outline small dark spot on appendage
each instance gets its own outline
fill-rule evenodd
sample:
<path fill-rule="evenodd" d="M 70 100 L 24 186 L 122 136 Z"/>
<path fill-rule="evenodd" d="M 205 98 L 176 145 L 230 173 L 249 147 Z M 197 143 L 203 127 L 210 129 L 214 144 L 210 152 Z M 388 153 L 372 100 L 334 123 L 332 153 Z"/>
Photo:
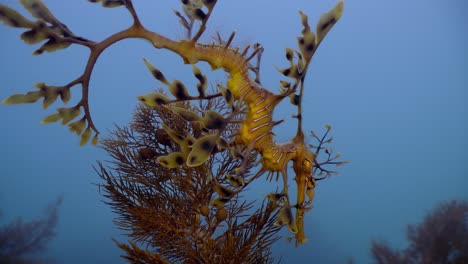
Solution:
<path fill-rule="evenodd" d="M 19 23 L 15 20 L 13 18 L 7 17 L 6 13 L 2 11 L 0 11 L 0 17 L 2 17 L 6 18 L 9 22 L 9 24 L 13 25 L 13 27 L 19 27 Z"/>
<path fill-rule="evenodd" d="M 198 85 L 197 83 L 197 91 L 199 92 L 199 96 L 202 98 L 206 97 L 205 96 L 205 93 L 203 87 L 203 85 L 199 83 Z"/>
<path fill-rule="evenodd" d="M 233 192 L 230 190 L 226 188 L 222 187 L 219 189 L 221 189 L 222 195 L 224 198 L 229 198 L 232 194 Z"/>
<path fill-rule="evenodd" d="M 281 193 L 274 193 L 273 196 L 274 194 L 274 199 L 277 201 L 283 201 L 284 197 L 285 199 L 285 194 Z"/>
<path fill-rule="evenodd" d="M 204 141 L 206 142 L 203 142 L 200 146 L 201 149 L 206 152 L 210 152 L 212 150 L 213 146 L 209 141 Z"/>
<path fill-rule="evenodd" d="M 214 0 L 204 0 L 203 2 L 206 4 L 212 4 L 216 1 Z"/>
<path fill-rule="evenodd" d="M 39 55 L 43 53 L 44 51 L 45 50 L 39 49 L 33 52 L 35 53 L 32 54 L 36 55 Z"/>
<path fill-rule="evenodd" d="M 299 120 L 303 119 L 302 118 L 302 115 L 300 114 L 299 114 L 295 117 Z"/>
<path fill-rule="evenodd" d="M 44 44 L 47 45 L 54 45 L 58 43 L 58 40 L 56 38 L 52 37 Z"/>
<path fill-rule="evenodd" d="M 162 159 L 160 159 L 159 162 L 164 165 L 167 165 L 168 163 L 166 160 Z"/>
<path fill-rule="evenodd" d="M 197 73 L 196 75 L 195 73 L 195 76 L 199 81 L 202 85 L 206 82 L 206 80 L 202 74 Z"/>
<path fill-rule="evenodd" d="M 330 28 L 332 24 L 336 23 L 336 22 L 335 18 L 331 18 L 328 22 L 324 23 L 320 28 L 321 31 L 325 31 L 329 26 Z"/>
<path fill-rule="evenodd" d="M 40 84 L 37 88 L 42 91 L 45 92 L 46 91 L 46 87 L 47 87 L 44 83 L 40 83 Z"/>
<path fill-rule="evenodd" d="M 175 160 L 175 162 L 179 165 L 183 165 L 185 161 L 185 159 L 181 156 L 177 156 Z"/>
<path fill-rule="evenodd" d="M 215 145 L 212 151 L 212 155 L 213 154 L 217 153 L 221 151 L 219 147 L 216 145 Z"/>
<path fill-rule="evenodd" d="M 176 85 L 176 87 L 175 96 L 179 99 L 185 100 L 183 99 L 188 99 L 186 94 L 186 90 L 184 86 L 181 82 L 177 82 Z"/>
<path fill-rule="evenodd" d="M 197 157 L 196 156 L 192 156 L 190 159 L 190 163 L 192 163 L 192 164 L 196 161 Z"/>
<path fill-rule="evenodd" d="M 225 120 L 221 118 L 214 118 L 205 124 L 208 129 L 219 129 L 223 128 L 225 124 Z"/>
<path fill-rule="evenodd" d="M 292 54 L 290 53 L 286 53 L 286 57 L 289 62 L 292 58 Z"/>
<path fill-rule="evenodd" d="M 304 45 L 304 38 L 300 37 L 299 39 L 299 43 L 300 45 Z"/>
<path fill-rule="evenodd" d="M 315 48 L 315 46 L 312 42 L 310 45 L 309 43 L 306 47 L 306 50 L 309 51 L 313 51 Z"/>
<path fill-rule="evenodd" d="M 156 98 L 155 101 L 156 104 L 162 105 L 166 103 L 165 100 L 164 100 L 161 98 Z"/>
<path fill-rule="evenodd" d="M 196 9 L 195 12 L 196 17 L 200 18 L 201 20 L 205 20 L 206 18 L 206 14 L 200 9 Z"/>
<path fill-rule="evenodd" d="M 291 72 L 289 68 L 284 70 L 283 70 L 282 74 L 283 72 L 283 75 L 288 76 L 290 73 Z"/>
<path fill-rule="evenodd" d="M 164 76 L 161 71 L 160 71 L 156 69 L 152 71 L 153 76 L 158 80 L 164 82 L 165 79 Z"/>
<path fill-rule="evenodd" d="M 231 93 L 230 89 L 226 89 L 225 95 L 225 99 L 228 103 L 229 102 L 232 100 L 232 91 Z"/>
<path fill-rule="evenodd" d="M 37 34 L 37 30 L 36 29 L 32 29 L 28 31 L 27 31 L 22 34 L 22 37 L 25 39 L 33 39 L 35 38 Z"/>
<path fill-rule="evenodd" d="M 293 77 L 297 77 L 296 78 L 302 75 L 302 74 L 299 70 L 299 68 L 296 68 L 295 71 L 295 76 Z"/>
<path fill-rule="evenodd" d="M 34 9 L 38 9 L 39 7 L 39 5 L 35 2 L 30 6 Z"/>
<path fill-rule="evenodd" d="M 294 105 L 298 105 L 299 104 L 301 100 L 300 96 L 295 94 L 293 98 L 293 103 Z"/>
<path fill-rule="evenodd" d="M 182 0 L 182 2 L 185 6 L 186 5 L 190 2 L 187 0 Z"/>

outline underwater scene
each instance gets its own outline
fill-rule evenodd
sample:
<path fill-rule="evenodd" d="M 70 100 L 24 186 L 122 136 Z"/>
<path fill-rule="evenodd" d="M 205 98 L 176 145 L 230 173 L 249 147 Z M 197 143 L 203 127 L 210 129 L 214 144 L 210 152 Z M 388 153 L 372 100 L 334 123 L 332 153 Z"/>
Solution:
<path fill-rule="evenodd" d="M 0 263 L 423 263 L 468 263 L 468 160 L 463 154 L 468 147 L 467 91 L 468 43 L 465 1 L 350 1 L 336 0 L 304 1 L 240 1 L 192 0 L 170 1 L 93 0 L 86 1 L 6 0 L 0 1 L 0 138 Z"/>

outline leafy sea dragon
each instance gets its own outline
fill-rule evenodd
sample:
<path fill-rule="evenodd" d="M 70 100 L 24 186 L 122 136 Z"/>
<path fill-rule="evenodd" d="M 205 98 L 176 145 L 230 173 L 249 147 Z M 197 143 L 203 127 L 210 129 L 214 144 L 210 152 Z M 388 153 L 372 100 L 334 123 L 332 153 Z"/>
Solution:
<path fill-rule="evenodd" d="M 10 7 L 0 3 L 0 19 L 8 26 L 29 29 L 20 36 L 27 43 L 34 44 L 46 41 L 40 48 L 35 51 L 34 55 L 66 48 L 72 44 L 84 46 L 90 48 L 90 54 L 83 74 L 64 86 L 54 86 L 43 83 L 36 83 L 36 90 L 23 94 L 15 94 L 5 99 L 2 104 L 34 103 L 42 97 L 44 109 L 53 103 L 59 96 L 65 104 L 70 98 L 70 87 L 80 84 L 82 88 L 82 99 L 74 106 L 66 108 L 58 108 L 57 112 L 44 118 L 41 123 L 61 121 L 69 126 L 70 130 L 81 136 L 80 144 L 84 145 L 89 141 L 94 130 L 93 144 L 97 143 L 98 131 L 92 120 L 88 103 L 89 83 L 93 68 L 100 54 L 111 45 L 121 40 L 129 38 L 139 38 L 147 40 L 157 49 L 165 49 L 175 52 L 183 58 L 184 63 L 193 65 L 194 76 L 198 79 L 198 96 L 190 95 L 181 81 L 168 82 L 163 73 L 146 60 L 145 64 L 155 78 L 166 85 L 175 99 L 171 99 L 161 93 L 151 93 L 137 97 L 141 102 L 152 107 L 167 107 L 188 122 L 199 122 L 204 128 L 204 133 L 196 138 L 192 135 L 182 135 L 177 131 L 173 131 L 168 124 L 163 124 L 164 132 L 180 146 L 180 152 L 175 152 L 158 158 L 159 164 L 171 168 L 182 166 L 199 166 L 207 160 L 215 148 L 229 150 L 245 160 L 252 156 L 252 152 L 258 153 L 261 166 L 257 173 L 246 182 L 244 178 L 247 173 L 244 163 L 231 174 L 226 176 L 234 189 L 228 188 L 214 181 L 213 186 L 219 197 L 212 201 L 211 206 L 221 207 L 256 178 L 266 173 L 271 177 L 281 174 L 283 179 L 283 190 L 279 193 L 272 193 L 267 196 L 270 201 L 277 204 L 279 208 L 277 225 L 287 225 L 290 232 L 294 233 L 297 243 L 304 243 L 307 239 L 304 233 L 304 215 L 313 199 L 316 179 L 314 175 L 314 171 L 332 173 L 321 166 L 327 164 L 339 165 L 346 163 L 334 160 L 340 155 L 332 157 L 324 145 L 332 140 L 326 138 L 327 132 L 321 139 L 313 135 L 319 142 L 314 151 L 307 147 L 302 126 L 302 98 L 306 73 L 313 55 L 325 36 L 340 18 L 344 7 L 343 0 L 339 1 L 329 12 L 322 15 L 317 23 L 316 32 L 312 32 L 306 15 L 300 11 L 303 28 L 298 40 L 298 50 L 286 48 L 286 58 L 291 65 L 287 68 L 278 70 L 293 81 L 281 81 L 281 90 L 279 94 L 274 94 L 260 84 L 258 67 L 253 67 L 250 60 L 256 56 L 259 62 L 262 49 L 261 45 L 254 45 L 252 53 L 249 45 L 242 50 L 230 46 L 235 34 L 231 34 L 227 41 L 223 41 L 219 37 L 219 43 L 207 44 L 197 43 L 216 4 L 217 0 L 181 0 L 183 12 L 174 11 L 187 31 L 188 39 L 176 41 L 149 30 L 143 26 L 136 13 L 131 0 L 88 0 L 92 2 L 99 2 L 105 7 L 126 7 L 133 19 L 133 24 L 128 28 L 112 35 L 100 42 L 95 42 L 76 35 L 53 15 L 41 0 L 19 0 L 26 10 L 30 12 L 36 21 L 29 20 Z M 297 132 L 293 139 L 285 143 L 280 144 L 274 141 L 272 129 L 277 123 L 272 118 L 275 107 L 286 97 L 290 98 L 292 104 L 296 105 L 298 110 L 296 117 L 298 121 Z M 189 109 L 173 103 L 212 98 L 222 96 L 233 111 L 226 115 L 210 110 L 200 116 Z M 195 64 L 201 61 L 208 62 L 212 70 L 223 69 L 230 75 L 225 86 L 218 84 L 220 93 L 206 95 L 207 79 Z M 291 205 L 288 192 L 287 164 L 292 160 L 297 188 L 297 199 L 295 205 Z M 239 128 L 226 139 L 222 136 L 227 124 L 233 122 L 239 123 Z M 320 164 L 315 157 L 323 148 L 328 155 L 328 159 Z M 193 25 L 199 25 L 198 31 L 192 36 Z M 253 79 L 248 71 L 253 71 L 258 78 Z M 73 122 L 80 114 L 82 109 L 85 115 Z M 292 213 L 292 208 L 296 209 L 295 218 Z"/>

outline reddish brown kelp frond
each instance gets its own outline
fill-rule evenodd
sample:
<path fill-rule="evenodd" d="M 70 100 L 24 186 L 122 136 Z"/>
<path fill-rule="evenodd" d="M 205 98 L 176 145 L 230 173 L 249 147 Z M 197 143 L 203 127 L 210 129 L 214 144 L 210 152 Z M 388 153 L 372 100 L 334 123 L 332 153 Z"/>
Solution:
<path fill-rule="evenodd" d="M 197 167 L 191 167 L 181 162 L 176 169 L 161 165 L 157 160 L 174 152 L 182 152 L 184 140 L 202 135 L 200 125 L 195 122 L 188 122 L 164 106 L 154 107 L 138 106 L 133 121 L 129 127 L 117 127 L 111 137 L 102 141 L 102 147 L 111 157 L 106 166 L 100 162 L 97 172 L 105 182 L 100 186 L 108 203 L 119 216 L 114 220 L 120 228 L 127 231 L 132 240 L 129 245 L 118 243 L 119 247 L 126 251 L 126 258 L 135 263 L 166 263 L 163 261 L 198 263 L 230 263 L 235 262 L 268 263 L 273 261 L 270 255 L 270 246 L 278 239 L 276 235 L 280 228 L 274 225 L 278 205 L 266 201 L 257 209 L 255 203 L 246 201 L 241 194 L 247 184 L 235 186 L 229 185 L 226 176 L 243 161 L 217 145 L 207 162 Z M 196 106 L 184 105 L 195 113 L 209 110 L 224 111 L 226 106 L 222 99 L 215 98 Z M 246 162 L 247 172 L 253 167 L 254 158 L 249 158 Z M 235 124 L 229 124 L 232 128 L 226 129 L 225 136 L 234 128 Z M 247 173 L 244 178 L 248 181 L 252 176 Z M 180 138 L 167 133 L 177 133 Z M 168 124 L 170 130 L 162 124 Z"/>

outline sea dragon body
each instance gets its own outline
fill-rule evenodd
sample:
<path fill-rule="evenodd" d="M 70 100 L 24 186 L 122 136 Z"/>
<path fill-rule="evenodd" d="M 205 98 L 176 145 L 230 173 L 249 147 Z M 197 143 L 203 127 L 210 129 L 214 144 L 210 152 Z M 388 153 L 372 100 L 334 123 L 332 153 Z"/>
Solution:
<path fill-rule="evenodd" d="M 297 186 L 296 217 L 296 222 L 289 225 L 290 232 L 296 233 L 296 238 L 299 243 L 304 243 L 306 239 L 303 231 L 303 215 L 306 209 L 305 204 L 305 193 L 312 200 L 315 184 L 312 170 L 315 163 L 315 155 L 305 145 L 303 131 L 299 130 L 295 137 L 290 141 L 280 144 L 274 141 L 272 129 L 275 123 L 272 116 L 274 110 L 278 103 L 288 96 L 281 94 L 274 94 L 259 84 L 248 74 L 249 66 L 248 59 L 236 49 L 220 45 L 201 45 L 186 40 L 174 41 L 153 32 L 151 40 L 156 48 L 168 49 L 180 55 L 186 64 L 194 64 L 200 61 L 208 62 L 213 70 L 220 69 L 226 70 L 229 74 L 227 85 L 228 92 L 234 100 L 243 102 L 246 106 L 245 118 L 242 122 L 237 135 L 235 141 L 250 150 L 254 150 L 259 153 L 262 166 L 257 174 L 280 172 L 283 177 L 283 194 L 287 196 L 287 165 L 292 160 Z"/>

